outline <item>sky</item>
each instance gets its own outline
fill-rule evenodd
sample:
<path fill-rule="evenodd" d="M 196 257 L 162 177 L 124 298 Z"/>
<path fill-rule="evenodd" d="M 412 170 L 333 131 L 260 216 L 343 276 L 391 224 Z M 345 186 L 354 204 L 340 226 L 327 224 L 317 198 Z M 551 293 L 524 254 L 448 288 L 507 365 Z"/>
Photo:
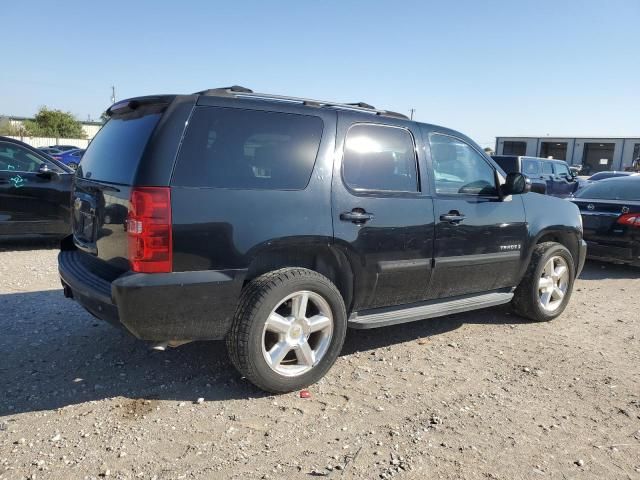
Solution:
<path fill-rule="evenodd" d="M 4 2 L 0 14 L 4 44 L 0 74 L 0 115 L 33 116 L 41 105 L 72 112 L 79 119 L 96 118 L 110 105 L 111 85 L 115 86 L 117 99 L 157 93 L 191 93 L 202 89 L 239 84 L 255 91 L 347 102 L 363 101 L 377 107 L 406 113 L 415 108 L 415 119 L 460 130 L 485 147 L 493 145 L 497 136 L 640 136 L 640 0 L 497 0 L 349 1 L 345 0 L 199 1 L 43 1 Z"/>

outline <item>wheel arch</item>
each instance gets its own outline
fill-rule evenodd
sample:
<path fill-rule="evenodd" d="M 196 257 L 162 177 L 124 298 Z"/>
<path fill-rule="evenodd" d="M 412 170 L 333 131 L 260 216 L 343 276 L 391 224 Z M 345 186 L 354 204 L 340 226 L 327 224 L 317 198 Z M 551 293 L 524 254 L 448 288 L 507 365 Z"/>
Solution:
<path fill-rule="evenodd" d="M 329 241 L 300 242 L 288 241 L 284 243 L 266 245 L 254 252 L 245 277 L 244 284 L 264 274 L 281 268 L 292 267 L 305 268 L 321 274 L 333 282 L 342 296 L 348 313 L 354 300 L 354 275 L 350 262 L 342 252 L 332 247 Z"/>
<path fill-rule="evenodd" d="M 538 233 L 532 242 L 529 254 L 529 261 L 530 261 L 533 250 L 539 244 L 547 242 L 554 242 L 562 245 L 570 251 L 574 262 L 574 269 L 577 270 L 579 265 L 580 252 L 579 235 L 571 228 L 566 227 L 564 228 L 547 228 Z"/>

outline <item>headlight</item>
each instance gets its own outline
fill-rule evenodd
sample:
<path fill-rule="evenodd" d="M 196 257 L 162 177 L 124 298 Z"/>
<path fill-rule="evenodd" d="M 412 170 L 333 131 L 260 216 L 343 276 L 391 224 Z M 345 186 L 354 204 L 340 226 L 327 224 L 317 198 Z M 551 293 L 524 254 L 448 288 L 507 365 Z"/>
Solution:
<path fill-rule="evenodd" d="M 579 228 L 582 233 L 583 233 L 584 229 L 583 228 L 583 219 L 581 214 L 579 212 Z"/>

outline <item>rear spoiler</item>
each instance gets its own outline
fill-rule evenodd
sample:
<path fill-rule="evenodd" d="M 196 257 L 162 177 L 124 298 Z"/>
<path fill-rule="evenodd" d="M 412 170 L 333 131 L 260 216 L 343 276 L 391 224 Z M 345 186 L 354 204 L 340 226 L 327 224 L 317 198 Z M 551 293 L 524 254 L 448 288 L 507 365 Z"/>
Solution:
<path fill-rule="evenodd" d="M 144 106 L 153 105 L 165 106 L 175 99 L 176 95 L 163 95 L 159 96 L 146 96 L 123 100 L 113 104 L 105 111 L 106 115 L 110 117 L 114 115 L 118 115 L 132 112 Z"/>

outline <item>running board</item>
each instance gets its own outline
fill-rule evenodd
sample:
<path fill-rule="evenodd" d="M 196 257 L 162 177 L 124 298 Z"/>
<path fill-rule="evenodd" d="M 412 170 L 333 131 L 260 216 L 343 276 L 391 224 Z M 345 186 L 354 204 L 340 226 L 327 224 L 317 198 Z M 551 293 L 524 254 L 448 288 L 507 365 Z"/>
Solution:
<path fill-rule="evenodd" d="M 349 317 L 348 326 L 355 329 L 368 329 L 438 317 L 509 303 L 513 297 L 513 293 L 504 291 L 462 296 L 451 299 L 445 299 L 399 306 L 374 309 L 354 313 Z"/>

